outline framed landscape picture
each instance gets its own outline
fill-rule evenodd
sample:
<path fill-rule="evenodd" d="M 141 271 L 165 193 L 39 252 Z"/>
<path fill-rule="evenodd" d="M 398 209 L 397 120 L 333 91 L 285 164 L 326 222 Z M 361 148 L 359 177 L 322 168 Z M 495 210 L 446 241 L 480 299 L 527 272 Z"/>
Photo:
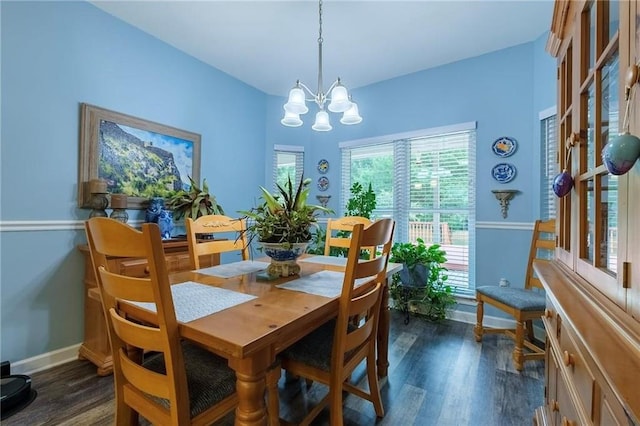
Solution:
<path fill-rule="evenodd" d="M 89 207 L 90 198 L 89 181 L 93 179 L 101 179 L 107 182 L 107 193 L 120 193 L 128 195 L 128 209 L 143 209 L 151 197 L 168 197 L 180 189 L 189 190 L 189 175 L 195 182 L 200 182 L 200 163 L 201 135 L 83 103 L 81 107 L 80 140 L 80 159 L 78 190 L 78 206 L 82 208 Z"/>

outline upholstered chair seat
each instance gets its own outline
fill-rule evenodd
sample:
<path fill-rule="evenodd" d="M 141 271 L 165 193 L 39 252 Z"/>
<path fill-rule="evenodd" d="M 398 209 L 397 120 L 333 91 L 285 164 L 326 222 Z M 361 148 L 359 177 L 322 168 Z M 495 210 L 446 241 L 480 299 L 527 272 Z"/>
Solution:
<path fill-rule="evenodd" d="M 531 290 L 527 290 L 518 288 L 491 286 L 482 286 L 475 289 L 477 292 L 492 299 L 521 311 L 544 311 L 546 302 L 544 293 Z"/>
<path fill-rule="evenodd" d="M 235 385 L 236 381 L 235 372 L 229 368 L 225 359 L 218 357 L 196 345 L 185 342 L 181 344 L 185 365 L 185 369 L 190 400 L 190 415 L 194 418 L 212 406 L 233 395 L 236 390 Z M 158 353 L 145 358 L 143 365 L 148 369 L 160 374 L 166 375 L 166 364 L 162 353 Z M 153 397 L 151 397 L 157 402 L 169 410 L 169 400 Z"/>

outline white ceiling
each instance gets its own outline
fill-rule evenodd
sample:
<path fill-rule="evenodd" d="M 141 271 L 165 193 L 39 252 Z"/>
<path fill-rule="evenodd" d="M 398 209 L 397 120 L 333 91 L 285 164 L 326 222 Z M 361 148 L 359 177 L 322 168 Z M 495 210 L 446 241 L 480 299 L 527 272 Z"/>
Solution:
<path fill-rule="evenodd" d="M 484 0 L 414 1 L 361 1 L 325 0 L 323 4 L 323 71 L 324 89 L 339 76 L 348 88 L 354 88 L 534 40 L 550 29 L 553 7 L 553 0 L 534 0 L 488 1 Z M 285 96 L 298 78 L 315 92 L 318 79 L 318 2 L 313 0 L 269 1 L 174 1 L 144 0 L 130 1 L 112 0 L 108 1 L 91 1 L 94 5 L 167 43 L 268 94 Z"/>

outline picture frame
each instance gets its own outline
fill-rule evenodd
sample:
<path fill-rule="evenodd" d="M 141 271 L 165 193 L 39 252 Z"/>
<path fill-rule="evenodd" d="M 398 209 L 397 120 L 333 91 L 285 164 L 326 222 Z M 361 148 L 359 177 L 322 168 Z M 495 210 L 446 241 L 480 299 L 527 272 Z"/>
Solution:
<path fill-rule="evenodd" d="M 90 208 L 91 195 L 89 185 L 90 180 L 103 179 L 107 184 L 107 193 L 119 193 L 127 195 L 127 209 L 145 209 L 150 198 L 159 197 L 167 197 L 181 189 L 188 190 L 189 176 L 196 182 L 200 182 L 201 135 L 129 115 L 82 103 L 81 107 L 79 168 L 78 185 L 78 208 Z"/>

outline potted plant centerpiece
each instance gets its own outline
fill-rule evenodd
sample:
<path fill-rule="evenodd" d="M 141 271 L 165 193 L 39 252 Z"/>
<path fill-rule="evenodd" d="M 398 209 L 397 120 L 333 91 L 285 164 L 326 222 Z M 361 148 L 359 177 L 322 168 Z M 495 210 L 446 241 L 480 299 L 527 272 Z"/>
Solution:
<path fill-rule="evenodd" d="M 307 204 L 310 180 L 302 177 L 295 190 L 290 177 L 284 186 L 277 185 L 277 192 L 273 194 L 263 187 L 260 187 L 263 204 L 248 211 L 240 211 L 248 220 L 247 231 L 249 235 L 248 240 L 250 242 L 257 238 L 262 250 L 272 259 L 268 271 L 269 275 L 276 276 L 286 276 L 299 274 L 300 268 L 295 261 L 305 250 L 312 237 L 311 228 L 317 224 L 317 216 L 319 212 L 334 213 L 331 209 L 316 205 Z"/>
<path fill-rule="evenodd" d="M 404 323 L 408 323 L 410 311 L 434 321 L 439 321 L 446 318 L 446 312 L 456 303 L 451 286 L 446 284 L 448 277 L 446 273 L 447 269 L 443 264 L 447 261 L 445 252 L 437 243 L 427 247 L 422 239 L 418 238 L 416 243 L 394 243 L 389 261 L 403 264 L 403 270 L 394 276 L 390 288 L 390 294 L 394 301 L 394 307 L 408 314 Z"/>
<path fill-rule="evenodd" d="M 223 215 L 225 214 L 222 206 L 218 204 L 215 197 L 209 193 L 209 188 L 205 179 L 203 179 L 201 188 L 189 175 L 190 187 L 188 191 L 184 190 L 179 190 L 167 200 L 167 207 L 173 211 L 173 219 L 177 221 L 183 218 L 189 218 L 196 219 L 201 216 L 213 214 Z M 207 235 L 199 235 L 198 237 L 204 239 L 211 238 Z"/>

